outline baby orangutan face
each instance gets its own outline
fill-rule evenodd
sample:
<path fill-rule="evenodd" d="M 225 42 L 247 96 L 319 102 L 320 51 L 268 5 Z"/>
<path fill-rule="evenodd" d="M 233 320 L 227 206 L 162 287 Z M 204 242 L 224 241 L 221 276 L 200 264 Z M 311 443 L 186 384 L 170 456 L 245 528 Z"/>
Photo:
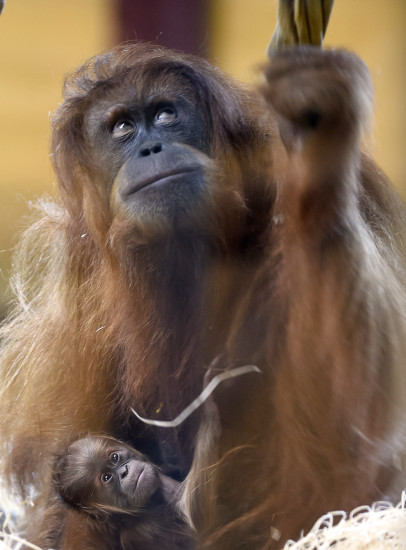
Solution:
<path fill-rule="evenodd" d="M 66 501 L 76 507 L 91 510 L 107 510 L 129 512 L 135 512 L 145 507 L 150 499 L 160 487 L 160 480 L 157 467 L 152 464 L 141 454 L 129 446 L 110 437 L 90 436 L 76 441 L 68 447 L 67 452 L 61 458 L 57 466 L 55 478 L 58 491 Z"/>

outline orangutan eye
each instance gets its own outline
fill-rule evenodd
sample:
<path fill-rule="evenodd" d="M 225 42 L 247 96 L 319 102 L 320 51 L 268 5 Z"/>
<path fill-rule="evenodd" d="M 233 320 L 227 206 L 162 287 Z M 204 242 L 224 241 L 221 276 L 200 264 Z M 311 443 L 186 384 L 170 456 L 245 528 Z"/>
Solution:
<path fill-rule="evenodd" d="M 112 478 L 112 474 L 110 473 L 104 473 L 103 475 L 102 473 L 101 479 L 103 483 L 108 483 Z"/>
<path fill-rule="evenodd" d="M 160 109 L 155 115 L 154 120 L 155 124 L 160 125 L 169 125 L 174 122 L 177 118 L 177 114 L 175 109 L 172 107 L 167 107 Z"/>
<path fill-rule="evenodd" d="M 118 139 L 126 138 L 132 135 L 136 132 L 136 127 L 134 122 L 130 120 L 119 120 L 114 126 L 112 132 L 113 138 Z"/>
<path fill-rule="evenodd" d="M 110 456 L 110 459 L 113 464 L 117 464 L 119 460 L 119 454 L 116 452 L 112 452 Z"/>

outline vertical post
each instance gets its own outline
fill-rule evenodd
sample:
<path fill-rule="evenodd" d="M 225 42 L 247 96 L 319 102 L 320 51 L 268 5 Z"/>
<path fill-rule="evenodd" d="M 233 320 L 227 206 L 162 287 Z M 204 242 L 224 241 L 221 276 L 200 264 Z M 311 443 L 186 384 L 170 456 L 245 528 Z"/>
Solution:
<path fill-rule="evenodd" d="M 186 52 L 203 56 L 207 56 L 208 46 L 209 0 L 116 0 L 116 10 L 119 28 L 118 37 L 118 42 L 137 40 L 152 42 Z"/>

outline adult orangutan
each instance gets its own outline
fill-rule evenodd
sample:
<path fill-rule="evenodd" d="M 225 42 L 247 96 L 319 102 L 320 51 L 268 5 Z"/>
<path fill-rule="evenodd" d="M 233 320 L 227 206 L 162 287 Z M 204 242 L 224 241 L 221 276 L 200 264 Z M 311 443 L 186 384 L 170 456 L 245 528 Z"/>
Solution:
<path fill-rule="evenodd" d="M 180 480 L 186 476 L 183 505 L 205 548 L 226 550 L 269 548 L 309 527 L 319 515 L 334 508 L 347 509 L 399 493 L 404 484 L 405 425 L 404 420 L 405 294 L 404 209 L 382 172 L 361 151 L 360 138 L 371 104 L 371 84 L 366 66 L 355 56 L 343 51 L 321 51 L 311 48 L 289 48 L 271 59 L 262 93 L 248 91 L 202 60 L 144 44 L 125 45 L 89 61 L 66 81 L 64 102 L 53 117 L 52 156 L 60 187 L 60 198 L 39 203 L 39 220 L 25 232 L 15 260 L 16 306 L 3 330 L 1 416 L 1 436 L 6 446 L 5 472 L 24 489 L 32 482 L 42 494 L 50 483 L 50 457 L 59 444 L 91 431 L 109 433 L 147 454 L 168 475 Z M 261 371 L 220 386 L 215 393 L 221 424 L 219 443 L 214 445 L 207 424 L 199 431 L 199 411 L 172 429 L 144 424 L 130 411 L 152 420 L 173 420 L 199 394 L 204 374 L 213 361 L 219 371 L 254 363 Z M 276 544 L 272 538 L 278 531 L 282 537 Z"/>

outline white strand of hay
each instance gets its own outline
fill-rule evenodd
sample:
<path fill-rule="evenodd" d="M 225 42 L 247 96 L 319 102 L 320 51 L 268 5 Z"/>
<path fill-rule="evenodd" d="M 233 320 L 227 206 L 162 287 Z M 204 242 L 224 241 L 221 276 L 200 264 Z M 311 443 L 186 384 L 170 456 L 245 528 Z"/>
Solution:
<path fill-rule="evenodd" d="M 362 506 L 355 509 L 347 516 L 344 512 L 339 511 L 326 514 L 319 519 L 308 534 L 296 542 L 288 541 L 285 545 L 283 550 L 326 550 L 330 549 L 339 550 L 406 550 L 406 491 L 403 491 L 400 503 L 395 507 L 385 502 L 377 502 L 372 507 Z"/>
<path fill-rule="evenodd" d="M 214 377 L 197 397 L 173 420 L 155 420 L 142 417 L 131 407 L 130 408 L 135 416 L 144 423 L 157 426 L 159 427 L 170 428 L 176 427 L 183 423 L 193 412 L 205 402 L 219 384 L 225 380 L 252 372 L 261 373 L 263 372 L 255 365 L 246 365 L 226 371 L 224 371 Z"/>
<path fill-rule="evenodd" d="M 23 550 L 24 548 L 28 548 L 34 550 L 42 550 L 41 548 L 25 540 L 17 535 L 13 534 L 9 534 L 0 532 L 0 550 Z"/>

